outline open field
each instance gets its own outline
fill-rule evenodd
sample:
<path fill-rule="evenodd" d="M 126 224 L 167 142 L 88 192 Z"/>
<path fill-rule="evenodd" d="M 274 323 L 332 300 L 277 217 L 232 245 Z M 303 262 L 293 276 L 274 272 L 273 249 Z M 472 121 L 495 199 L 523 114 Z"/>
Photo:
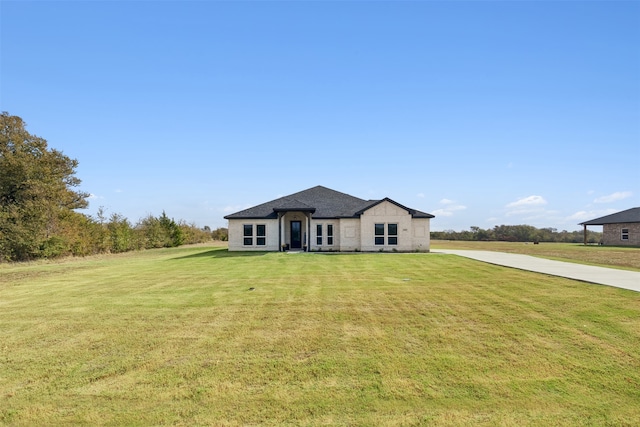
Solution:
<path fill-rule="evenodd" d="M 459 249 L 482 250 L 524 254 L 563 261 L 640 271 L 640 247 L 614 247 L 565 243 L 542 243 L 535 245 L 531 243 L 515 242 L 505 242 L 493 241 L 489 242 L 477 241 L 454 241 L 432 240 L 431 249 L 437 251 L 438 248 L 445 249 Z"/>
<path fill-rule="evenodd" d="M 455 256 L 432 254 L 232 254 L 220 247 L 197 246 L 47 263 L 0 265 L 0 425 L 369 425 L 396 426 L 421 425 L 493 425 L 513 426 L 636 425 L 640 415 L 640 300 L 636 292 L 589 284 L 481 263 Z"/>

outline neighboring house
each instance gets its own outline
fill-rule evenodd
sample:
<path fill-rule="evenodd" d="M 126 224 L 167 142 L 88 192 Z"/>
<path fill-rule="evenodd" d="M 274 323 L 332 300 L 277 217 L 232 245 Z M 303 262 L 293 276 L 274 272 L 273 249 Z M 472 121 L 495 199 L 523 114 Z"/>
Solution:
<path fill-rule="evenodd" d="M 224 217 L 229 221 L 228 232 L 229 251 L 270 251 L 293 250 L 328 251 L 399 251 L 404 252 L 415 251 L 428 252 L 430 247 L 430 220 L 433 215 L 406 207 L 388 198 L 380 200 L 365 200 L 320 186 L 279 198 Z"/>
<path fill-rule="evenodd" d="M 640 246 L 640 206 L 592 220 L 581 223 L 579 224 L 584 226 L 585 238 L 586 245 L 586 234 L 587 226 L 594 225 L 603 225 L 603 235 L 602 244 L 607 245 L 619 245 Z"/>

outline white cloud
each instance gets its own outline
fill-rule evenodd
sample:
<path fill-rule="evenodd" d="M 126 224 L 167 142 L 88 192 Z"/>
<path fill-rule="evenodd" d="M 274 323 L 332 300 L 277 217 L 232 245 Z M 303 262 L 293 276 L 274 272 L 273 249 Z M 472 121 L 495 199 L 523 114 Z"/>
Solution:
<path fill-rule="evenodd" d="M 241 205 L 237 205 L 233 206 L 228 205 L 221 209 L 223 213 L 234 213 L 240 211 L 244 209 Z"/>
<path fill-rule="evenodd" d="M 418 193 L 417 196 L 419 198 L 425 198 L 425 194 L 423 193 Z"/>
<path fill-rule="evenodd" d="M 442 199 L 439 203 L 445 207 L 435 210 L 432 214 L 436 216 L 440 216 L 449 217 L 454 215 L 454 212 L 464 210 L 468 208 L 463 205 L 458 204 L 454 201 L 449 199 Z"/>
<path fill-rule="evenodd" d="M 446 209 L 438 209 L 434 211 L 431 213 L 437 217 L 439 217 L 443 216 L 448 217 L 453 215 L 453 212 L 445 210 Z"/>
<path fill-rule="evenodd" d="M 100 198 L 100 197 L 92 193 L 90 193 L 90 194 L 87 198 L 91 200 L 95 200 Z"/>
<path fill-rule="evenodd" d="M 517 201 L 507 204 L 506 207 L 509 208 L 519 207 L 526 206 L 537 206 L 546 205 L 547 201 L 541 196 L 534 195 L 523 198 L 517 200 Z"/>
<path fill-rule="evenodd" d="M 609 195 L 603 196 L 595 199 L 593 203 L 610 203 L 621 200 L 631 197 L 633 193 L 630 191 L 623 191 L 621 192 L 615 192 Z"/>
<path fill-rule="evenodd" d="M 598 218 L 604 216 L 612 214 L 618 211 L 614 209 L 603 209 L 605 210 L 585 211 L 579 211 L 573 214 L 566 218 L 568 222 L 569 221 L 583 222 Z"/>

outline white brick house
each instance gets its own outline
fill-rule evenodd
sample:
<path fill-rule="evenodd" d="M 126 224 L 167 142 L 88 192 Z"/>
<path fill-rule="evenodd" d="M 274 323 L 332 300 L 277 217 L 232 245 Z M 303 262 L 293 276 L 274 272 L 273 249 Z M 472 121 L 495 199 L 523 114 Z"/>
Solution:
<path fill-rule="evenodd" d="M 433 215 L 406 207 L 388 198 L 377 200 L 365 200 L 320 186 L 312 188 L 255 206 L 236 213 L 225 216 L 229 223 L 229 251 L 270 251 L 293 250 L 328 251 L 395 251 L 404 252 L 415 251 L 428 252 L 430 248 L 430 220 Z"/>

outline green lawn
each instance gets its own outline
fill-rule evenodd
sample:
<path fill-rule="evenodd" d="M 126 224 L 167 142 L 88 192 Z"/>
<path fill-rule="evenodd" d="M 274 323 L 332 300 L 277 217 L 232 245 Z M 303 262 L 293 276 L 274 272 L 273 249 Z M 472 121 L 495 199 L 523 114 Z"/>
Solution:
<path fill-rule="evenodd" d="M 433 254 L 232 254 L 222 248 L 200 246 L 44 263 L 0 266 L 0 424 L 17 425 L 390 425 L 493 425 L 513 426 L 636 425 L 640 417 L 640 299 L 638 293 L 494 266 L 454 256 Z"/>

